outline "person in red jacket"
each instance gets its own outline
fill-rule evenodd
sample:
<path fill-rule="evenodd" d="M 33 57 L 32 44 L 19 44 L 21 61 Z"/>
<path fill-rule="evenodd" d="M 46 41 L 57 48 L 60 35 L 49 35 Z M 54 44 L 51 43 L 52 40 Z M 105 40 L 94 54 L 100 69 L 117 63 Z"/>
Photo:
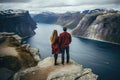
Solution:
<path fill-rule="evenodd" d="M 62 53 L 61 59 L 63 60 L 61 60 L 63 65 L 64 65 L 64 56 L 66 50 L 66 55 L 67 61 L 65 62 L 69 63 L 69 57 L 70 59 L 69 50 L 69 45 L 71 42 L 72 41 L 70 33 L 67 32 L 67 28 L 65 27 L 63 27 L 63 31 L 65 31 L 61 33 L 59 37 L 60 44 L 60 48 Z"/>
<path fill-rule="evenodd" d="M 54 54 L 54 65 L 58 65 L 57 61 L 58 55 L 59 53 L 60 55 L 60 48 L 59 43 L 59 39 L 58 35 L 57 30 L 54 30 L 50 38 L 50 41 L 52 50 L 52 54 Z"/>

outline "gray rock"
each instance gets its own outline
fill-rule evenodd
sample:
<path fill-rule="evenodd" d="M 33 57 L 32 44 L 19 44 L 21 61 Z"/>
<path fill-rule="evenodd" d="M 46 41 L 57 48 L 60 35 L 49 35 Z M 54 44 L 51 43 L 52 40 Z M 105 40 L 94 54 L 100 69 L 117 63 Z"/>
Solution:
<path fill-rule="evenodd" d="M 82 65 L 76 63 L 75 61 L 71 60 L 70 63 L 71 61 L 70 65 L 67 65 L 59 69 L 55 69 L 57 70 L 51 72 L 48 76 L 47 80 L 77 80 L 75 79 L 82 80 L 97 80 L 97 75 L 93 74 L 91 69 L 89 68 L 83 68 Z M 46 62 L 47 60 L 48 62 L 53 58 L 46 58 Z"/>
<path fill-rule="evenodd" d="M 14 35 L 11 37 L 13 37 L 19 42 L 17 43 L 21 43 L 22 38 L 18 35 Z"/>
<path fill-rule="evenodd" d="M 14 79 L 15 80 L 20 80 L 20 78 L 26 74 L 31 72 L 31 73 L 37 70 L 39 70 L 39 67 L 37 66 L 33 67 L 31 67 L 26 69 L 22 71 L 20 71 L 16 73 L 15 72 Z"/>
<path fill-rule="evenodd" d="M 0 35 L 3 36 L 11 36 L 15 34 L 16 33 L 10 32 L 0 32 Z"/>
<path fill-rule="evenodd" d="M 6 68 L 0 68 L 0 80 L 9 80 L 7 79 L 12 80 L 12 75 L 13 77 L 14 73 L 13 71 Z"/>
<path fill-rule="evenodd" d="M 42 59 L 40 59 L 39 49 L 35 48 L 30 48 L 30 51 L 33 56 L 33 58 L 36 59 L 34 60 L 38 62 Z"/>

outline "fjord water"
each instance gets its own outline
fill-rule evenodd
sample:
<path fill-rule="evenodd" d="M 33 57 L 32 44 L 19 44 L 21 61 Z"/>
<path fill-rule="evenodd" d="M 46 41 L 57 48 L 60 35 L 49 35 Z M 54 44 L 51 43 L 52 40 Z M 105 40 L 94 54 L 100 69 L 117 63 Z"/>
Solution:
<path fill-rule="evenodd" d="M 92 40 L 76 37 L 72 37 L 72 42 L 70 46 L 70 53 L 71 59 L 72 59 L 79 63 L 83 65 L 83 67 L 87 67 L 92 69 L 94 73 L 98 75 L 98 80 L 116 80 L 120 79 L 120 49 L 120 45 L 119 45 L 108 43 Z M 31 47 L 39 48 L 42 59 L 47 58 L 45 57 L 54 56 L 51 53 L 51 48 L 49 40 L 50 36 L 51 35 L 53 30 L 56 29 L 58 30 L 58 35 L 61 31 L 62 33 L 62 27 L 58 25 L 50 24 L 44 24 L 40 23 L 36 26 L 39 27 L 34 31 L 36 31 L 36 35 L 26 40 L 29 44 L 30 42 Z M 59 57 L 61 56 L 60 54 Z"/>

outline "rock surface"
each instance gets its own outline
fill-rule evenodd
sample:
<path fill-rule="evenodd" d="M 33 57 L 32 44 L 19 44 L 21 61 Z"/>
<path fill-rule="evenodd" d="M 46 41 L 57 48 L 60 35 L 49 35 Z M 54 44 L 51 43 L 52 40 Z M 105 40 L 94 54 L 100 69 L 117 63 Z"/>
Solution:
<path fill-rule="evenodd" d="M 58 19 L 55 24 L 56 24 L 68 27 L 68 28 L 72 29 L 77 26 L 77 25 L 82 18 L 83 18 L 85 14 L 78 12 L 73 13 L 67 12 L 65 13 L 60 15 Z"/>
<path fill-rule="evenodd" d="M 55 66 L 53 65 L 54 61 L 54 58 L 49 57 L 47 58 L 46 58 L 40 62 L 38 64 L 36 67 L 30 68 L 23 71 L 21 71 L 17 73 L 16 72 L 15 80 L 19 80 L 17 79 L 22 80 L 97 80 L 97 75 L 94 74 L 91 69 L 87 68 L 83 68 L 82 65 L 75 63 L 72 59 L 69 64 L 65 64 L 63 65 L 59 62 L 61 62 L 59 58 L 58 61 L 59 65 Z"/>
<path fill-rule="evenodd" d="M 33 20 L 29 14 L 29 12 L 24 10 L 13 10 L 9 9 L 9 10 L 0 11 L 0 32 L 12 32 L 16 33 L 20 36 L 24 37 L 31 36 L 35 34 L 34 29 L 36 28 L 36 24 Z"/>
<path fill-rule="evenodd" d="M 13 33 L 9 33 L 5 32 L 6 33 L 0 33 L 1 39 L 4 38 L 4 39 L 0 44 L 0 80 L 13 80 L 13 76 L 15 73 L 15 72 L 26 69 L 27 68 L 34 66 L 38 65 L 37 64 L 40 60 L 39 50 L 34 48 L 35 49 L 31 48 L 30 48 L 29 44 L 21 44 L 21 39 L 23 39 L 19 36 Z"/>
<path fill-rule="evenodd" d="M 14 71 L 13 73 L 13 71 L 6 68 L 0 68 L 0 80 L 13 80 Z"/>
<path fill-rule="evenodd" d="M 103 13 L 89 14 L 87 15 L 82 18 L 76 28 L 73 29 L 72 32 L 73 35 L 85 37 L 98 40 L 102 40 L 111 42 L 116 43 L 120 43 L 120 33 L 119 35 L 120 31 L 120 26 L 119 28 L 120 24 L 120 13 L 113 13 L 107 12 L 109 13 L 105 13 L 101 12 Z"/>
<path fill-rule="evenodd" d="M 31 53 L 32 53 L 32 55 L 35 61 L 38 62 L 42 59 L 40 59 L 39 49 L 35 48 L 29 48 Z"/>

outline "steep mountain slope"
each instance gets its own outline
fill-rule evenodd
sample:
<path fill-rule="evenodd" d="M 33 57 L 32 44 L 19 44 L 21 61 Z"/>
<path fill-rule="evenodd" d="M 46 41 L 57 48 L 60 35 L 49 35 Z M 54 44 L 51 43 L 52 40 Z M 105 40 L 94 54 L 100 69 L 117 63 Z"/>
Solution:
<path fill-rule="evenodd" d="M 118 13 L 114 13 L 108 12 L 106 13 L 102 13 L 92 14 L 88 14 L 85 16 L 83 18 L 79 23 L 76 28 L 73 29 L 72 34 L 74 35 L 90 38 L 95 39 L 108 41 L 113 42 L 120 43 L 120 14 Z"/>
<path fill-rule="evenodd" d="M 78 12 L 73 13 L 67 12 L 68 13 L 61 14 L 58 19 L 56 23 L 57 24 L 68 27 L 68 28 L 72 29 L 77 26 L 77 25 L 82 18 L 83 18 L 85 14 Z"/>
<path fill-rule="evenodd" d="M 29 14 L 29 12 L 24 10 L 10 10 L 12 9 L 8 10 L 0 11 L 0 32 L 14 32 L 23 37 L 30 36 L 34 35 L 35 34 L 34 29 L 36 28 L 36 24 L 33 20 Z"/>

